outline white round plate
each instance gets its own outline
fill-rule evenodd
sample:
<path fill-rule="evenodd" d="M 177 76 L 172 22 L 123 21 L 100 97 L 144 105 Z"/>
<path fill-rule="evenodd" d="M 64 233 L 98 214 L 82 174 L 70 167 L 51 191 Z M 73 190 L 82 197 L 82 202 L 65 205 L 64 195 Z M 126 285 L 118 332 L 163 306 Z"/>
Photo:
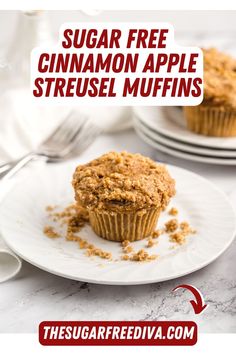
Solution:
<path fill-rule="evenodd" d="M 81 231 L 81 235 L 96 246 L 113 253 L 113 261 L 87 257 L 75 242 L 68 242 L 63 237 L 56 239 L 49 239 L 43 233 L 44 226 L 49 224 L 45 210 L 46 205 L 68 205 L 73 199 L 73 194 L 71 186 L 71 177 L 76 164 L 71 162 L 58 165 L 53 165 L 31 170 L 27 179 L 20 180 L 6 197 L 0 207 L 0 221 L 2 236 L 10 248 L 23 259 L 42 269 L 57 275 L 64 277 L 87 282 L 118 285 L 142 284 L 162 281 L 179 277 L 197 270 L 210 263 L 223 253 L 233 240 L 236 231 L 235 214 L 225 195 L 209 182 L 201 177 L 189 171 L 172 166 L 168 166 L 169 171 L 176 181 L 177 193 L 170 205 L 179 208 L 179 220 L 188 221 L 192 227 L 196 229 L 197 233 L 188 237 L 187 243 L 183 246 L 174 246 L 170 243 L 166 234 L 161 235 L 157 244 L 152 248 L 147 249 L 150 254 L 156 253 L 160 256 L 157 260 L 149 262 L 135 262 L 119 260 L 121 254 L 121 248 L 119 243 L 107 241 L 95 235 L 88 225 Z M 159 227 L 163 226 L 164 222 L 172 218 L 164 212 L 159 221 Z M 142 240 L 133 244 L 136 250 L 145 247 L 147 240 Z"/>
<path fill-rule="evenodd" d="M 136 117 L 134 118 L 135 122 L 135 125 L 142 131 L 147 134 L 154 140 L 158 143 L 160 143 L 168 147 L 179 150 L 189 153 L 197 154 L 209 157 L 226 158 L 232 158 L 236 159 L 236 150 L 227 150 L 207 148 L 186 143 L 185 143 L 175 140 L 168 138 L 165 136 L 158 133 L 149 127 L 143 122 L 139 120 L 140 119 Z"/>
<path fill-rule="evenodd" d="M 165 135 L 165 136 L 175 140 L 187 143 L 210 148 L 236 150 L 236 137 L 230 138 L 225 138 L 209 137 L 202 135 L 193 133 L 186 128 L 185 122 L 182 111 L 179 107 L 164 107 L 142 106 L 135 106 L 134 109 L 134 114 L 144 123 L 158 133 Z"/>
<path fill-rule="evenodd" d="M 163 144 L 163 143 L 158 142 L 150 136 L 150 132 L 148 131 L 144 131 L 143 127 L 144 126 L 140 127 L 142 125 L 135 124 L 135 129 L 137 133 L 141 138 L 144 141 L 151 146 L 160 151 L 176 157 L 188 160 L 193 161 L 210 164 L 226 165 L 231 166 L 235 166 L 236 164 L 236 158 L 220 158 L 201 155 L 186 152 L 175 149 Z"/>

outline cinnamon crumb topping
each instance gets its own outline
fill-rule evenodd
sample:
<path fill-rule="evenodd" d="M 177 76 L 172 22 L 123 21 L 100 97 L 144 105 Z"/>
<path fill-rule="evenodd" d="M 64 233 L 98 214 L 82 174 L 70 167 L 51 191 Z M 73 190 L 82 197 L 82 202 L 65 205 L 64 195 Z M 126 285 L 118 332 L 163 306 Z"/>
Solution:
<path fill-rule="evenodd" d="M 80 165 L 75 170 L 72 183 L 75 191 L 75 198 L 78 204 L 90 210 L 103 209 L 118 211 L 133 211 L 146 210 L 153 207 L 163 209 L 168 203 L 170 199 L 175 193 L 175 182 L 170 176 L 165 166 L 157 163 L 148 158 L 141 155 L 124 152 L 119 153 L 115 152 L 110 152 L 84 165 Z"/>
<path fill-rule="evenodd" d="M 203 49 L 204 59 L 204 99 L 202 105 L 211 105 L 219 107 L 220 109 L 224 111 L 228 109 L 236 109 L 236 59 L 231 56 L 221 52 L 214 48 L 208 49 Z"/>

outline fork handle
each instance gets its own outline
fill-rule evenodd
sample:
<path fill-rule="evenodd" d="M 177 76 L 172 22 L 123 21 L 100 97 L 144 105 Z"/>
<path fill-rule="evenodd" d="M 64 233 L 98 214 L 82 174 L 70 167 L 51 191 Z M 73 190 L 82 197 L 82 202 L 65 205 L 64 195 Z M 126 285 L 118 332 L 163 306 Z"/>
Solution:
<path fill-rule="evenodd" d="M 16 174 L 18 172 L 31 161 L 37 157 L 38 155 L 35 153 L 30 153 L 11 163 L 11 167 L 6 171 L 4 171 L 0 174 L 0 178 L 2 174 L 4 175 L 1 179 L 2 181 L 10 178 Z"/>
<path fill-rule="evenodd" d="M 11 167 L 13 163 L 12 161 L 10 162 L 0 164 L 0 178 L 5 174 L 8 169 L 9 171 L 10 166 Z"/>

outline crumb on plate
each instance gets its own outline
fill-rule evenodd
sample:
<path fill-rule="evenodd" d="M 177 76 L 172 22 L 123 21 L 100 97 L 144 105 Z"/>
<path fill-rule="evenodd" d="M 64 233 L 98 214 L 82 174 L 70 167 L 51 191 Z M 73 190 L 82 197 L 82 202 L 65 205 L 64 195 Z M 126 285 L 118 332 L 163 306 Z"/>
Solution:
<path fill-rule="evenodd" d="M 53 239 L 54 238 L 59 238 L 60 236 L 60 234 L 53 228 L 55 227 L 49 226 L 45 226 L 43 230 L 44 234 L 48 237 Z"/>
<path fill-rule="evenodd" d="M 124 240 L 121 244 L 122 250 L 125 254 L 133 252 L 133 248 L 129 240 Z"/>
<path fill-rule="evenodd" d="M 146 251 L 143 249 L 139 250 L 138 252 L 134 253 L 130 256 L 129 260 L 134 261 L 142 262 L 147 261 L 153 260 L 157 259 L 157 255 L 151 255 Z"/>
<path fill-rule="evenodd" d="M 178 214 L 179 213 L 177 208 L 173 207 L 169 210 L 168 214 L 172 216 L 177 216 Z"/>
<path fill-rule="evenodd" d="M 55 210 L 56 206 L 51 205 L 47 205 L 49 206 L 45 206 L 47 207 L 45 208 L 47 212 L 53 212 L 51 211 Z"/>
<path fill-rule="evenodd" d="M 152 237 L 149 237 L 147 241 L 147 245 L 145 246 L 149 247 L 149 248 L 154 246 L 157 242 L 158 241 L 154 241 Z"/>
<path fill-rule="evenodd" d="M 196 230 L 192 229 L 189 223 L 185 221 L 180 223 L 180 228 L 182 231 L 183 232 L 187 234 L 195 234 L 196 232 Z"/>
<path fill-rule="evenodd" d="M 162 230 L 154 230 L 151 235 L 151 237 L 155 239 L 159 237 L 163 232 Z"/>
<path fill-rule="evenodd" d="M 177 244 L 181 245 L 185 243 L 186 241 L 186 235 L 184 233 L 180 232 L 177 232 L 170 234 L 169 238 L 171 242 L 177 243 Z"/>
<path fill-rule="evenodd" d="M 196 232 L 196 230 L 192 229 L 188 222 L 184 221 L 185 222 L 181 222 L 179 226 L 179 231 L 175 232 L 170 234 L 169 238 L 171 242 L 174 242 L 180 245 L 184 244 L 186 241 L 187 236 L 191 234 L 195 234 Z"/>
<path fill-rule="evenodd" d="M 167 233 L 171 233 L 177 230 L 179 225 L 178 220 L 176 219 L 171 219 L 165 223 L 165 230 Z"/>

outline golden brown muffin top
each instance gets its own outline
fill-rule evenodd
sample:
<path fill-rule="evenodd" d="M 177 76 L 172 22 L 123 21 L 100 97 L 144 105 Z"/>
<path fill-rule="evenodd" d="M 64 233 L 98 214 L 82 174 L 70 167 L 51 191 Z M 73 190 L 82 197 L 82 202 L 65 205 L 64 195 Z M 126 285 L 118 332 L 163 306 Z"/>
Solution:
<path fill-rule="evenodd" d="M 135 211 L 155 207 L 165 208 L 168 203 L 170 198 L 175 194 L 175 182 L 170 176 L 165 166 L 156 163 L 150 159 L 139 154 L 133 154 L 125 152 L 118 153 L 116 152 L 110 152 L 84 165 L 78 166 L 74 172 L 72 184 L 74 188 L 76 201 L 82 206 L 90 210 L 99 209 L 115 211 Z"/>
<path fill-rule="evenodd" d="M 214 105 L 221 108 L 223 110 L 232 109 L 236 109 L 236 59 L 228 55 L 221 52 L 214 48 L 208 49 L 203 49 L 204 61 L 204 97 L 203 104 L 208 105 Z"/>

